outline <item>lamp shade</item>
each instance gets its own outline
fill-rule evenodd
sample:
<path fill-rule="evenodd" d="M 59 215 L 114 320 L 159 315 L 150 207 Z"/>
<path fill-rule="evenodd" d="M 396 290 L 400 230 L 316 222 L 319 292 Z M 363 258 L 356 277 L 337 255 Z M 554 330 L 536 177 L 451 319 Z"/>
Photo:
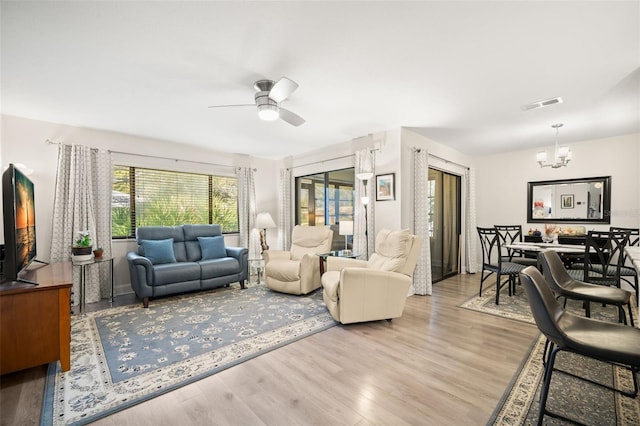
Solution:
<path fill-rule="evenodd" d="M 353 225 L 354 225 L 353 221 L 340 221 L 339 224 L 339 235 L 353 235 Z"/>
<path fill-rule="evenodd" d="M 371 172 L 361 172 L 363 173 L 358 173 L 354 176 L 360 180 L 368 180 L 372 178 L 373 177 L 373 173 Z"/>
<path fill-rule="evenodd" d="M 257 215 L 255 223 L 255 227 L 259 229 L 275 228 L 277 226 L 276 225 L 271 216 L 270 213 L 266 212 L 262 212 Z"/>

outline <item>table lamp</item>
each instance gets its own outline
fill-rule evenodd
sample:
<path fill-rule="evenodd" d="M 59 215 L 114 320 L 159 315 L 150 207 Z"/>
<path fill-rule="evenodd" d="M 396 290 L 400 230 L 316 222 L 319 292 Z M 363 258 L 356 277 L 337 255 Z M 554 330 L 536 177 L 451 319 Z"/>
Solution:
<path fill-rule="evenodd" d="M 345 237 L 345 250 L 348 250 L 348 236 L 353 235 L 353 231 L 354 225 L 353 221 L 340 221 L 339 224 L 339 235 L 344 235 Z"/>
<path fill-rule="evenodd" d="M 269 249 L 266 238 L 266 228 L 276 228 L 276 225 L 271 216 L 269 212 L 262 212 L 257 214 L 255 225 L 256 228 L 260 229 L 260 239 L 261 247 L 263 252 Z"/>

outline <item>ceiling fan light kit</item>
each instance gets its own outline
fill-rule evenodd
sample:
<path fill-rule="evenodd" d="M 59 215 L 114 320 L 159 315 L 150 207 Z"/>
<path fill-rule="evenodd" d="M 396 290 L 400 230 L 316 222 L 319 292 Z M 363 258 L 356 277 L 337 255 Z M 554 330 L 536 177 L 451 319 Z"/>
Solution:
<path fill-rule="evenodd" d="M 302 125 L 305 121 L 302 117 L 290 111 L 280 107 L 279 103 L 283 101 L 294 91 L 298 88 L 298 84 L 286 77 L 283 77 L 276 82 L 269 80 L 259 80 L 254 83 L 254 88 L 257 92 L 255 95 L 255 104 L 211 106 L 208 108 L 250 106 L 256 106 L 259 118 L 264 121 L 274 121 L 280 119 L 296 127 Z"/>

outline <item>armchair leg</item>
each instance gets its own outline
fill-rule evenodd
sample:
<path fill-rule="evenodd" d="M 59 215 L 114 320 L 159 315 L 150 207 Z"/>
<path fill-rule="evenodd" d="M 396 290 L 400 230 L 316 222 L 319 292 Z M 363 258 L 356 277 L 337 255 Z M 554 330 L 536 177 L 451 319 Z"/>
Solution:
<path fill-rule="evenodd" d="M 143 308 L 148 308 L 149 306 L 149 299 L 150 298 L 146 297 L 144 298 L 143 299 Z"/>
<path fill-rule="evenodd" d="M 240 283 L 241 289 L 245 289 L 245 280 L 241 280 Z"/>

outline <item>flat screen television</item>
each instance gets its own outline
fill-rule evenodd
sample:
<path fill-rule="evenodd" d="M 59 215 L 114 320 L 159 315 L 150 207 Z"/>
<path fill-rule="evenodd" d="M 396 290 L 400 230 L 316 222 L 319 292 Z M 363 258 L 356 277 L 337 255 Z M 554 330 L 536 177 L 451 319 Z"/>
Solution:
<path fill-rule="evenodd" d="M 20 273 L 29 266 L 36 256 L 36 231 L 34 185 L 30 179 L 11 163 L 4 173 L 2 180 L 4 220 L 5 255 L 3 268 L 4 280 L 30 282 L 19 278 Z"/>

